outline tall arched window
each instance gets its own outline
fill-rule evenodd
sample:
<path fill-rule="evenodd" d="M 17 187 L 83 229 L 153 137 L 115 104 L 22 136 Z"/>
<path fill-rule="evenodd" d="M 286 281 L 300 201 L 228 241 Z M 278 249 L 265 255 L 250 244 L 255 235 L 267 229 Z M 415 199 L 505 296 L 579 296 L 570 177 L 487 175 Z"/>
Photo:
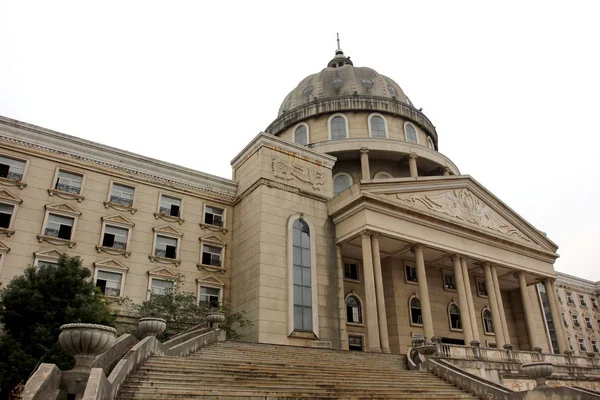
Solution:
<path fill-rule="evenodd" d="M 494 334 L 494 329 L 492 319 L 492 313 L 487 307 L 483 309 L 482 314 L 484 333 L 490 335 L 490 334 Z"/>
<path fill-rule="evenodd" d="M 422 325 L 422 319 L 421 304 L 419 299 L 415 296 L 413 296 L 409 301 L 409 305 L 411 317 L 411 324 L 414 325 Z"/>
<path fill-rule="evenodd" d="M 294 142 L 301 145 L 307 145 L 308 143 L 308 131 L 306 125 L 302 124 L 304 125 L 300 125 L 295 129 L 294 136 Z"/>
<path fill-rule="evenodd" d="M 429 149 L 435 150 L 435 147 L 433 142 L 431 138 L 432 137 L 427 136 L 427 144 Z"/>
<path fill-rule="evenodd" d="M 352 178 L 349 174 L 345 173 L 339 173 L 334 176 L 333 180 L 334 186 L 334 194 L 338 194 L 344 191 L 351 186 L 352 186 L 353 182 Z"/>
<path fill-rule="evenodd" d="M 362 309 L 360 301 L 355 295 L 349 295 L 346 300 L 347 318 L 347 322 L 352 323 L 362 323 Z"/>
<path fill-rule="evenodd" d="M 343 139 L 347 138 L 346 121 L 343 117 L 338 115 L 332 118 L 330 122 L 330 127 L 331 139 L 334 140 L 339 139 Z"/>
<path fill-rule="evenodd" d="M 448 308 L 448 312 L 450 325 L 451 330 L 462 330 L 461 320 L 460 315 L 460 310 L 458 306 L 454 303 L 450 303 Z"/>
<path fill-rule="evenodd" d="M 301 219 L 294 220 L 292 228 L 293 258 L 293 284 L 294 330 L 299 331 L 313 331 L 312 318 L 312 293 L 310 232 L 308 224 Z"/>
<path fill-rule="evenodd" d="M 417 133 L 415 127 L 411 124 L 406 122 L 405 127 L 405 140 L 408 142 L 413 143 L 417 143 L 418 145 L 418 140 Z"/>
<path fill-rule="evenodd" d="M 386 128 L 386 124 L 384 120 L 381 116 L 377 115 L 372 115 L 369 119 L 370 136 L 374 138 L 387 138 Z"/>

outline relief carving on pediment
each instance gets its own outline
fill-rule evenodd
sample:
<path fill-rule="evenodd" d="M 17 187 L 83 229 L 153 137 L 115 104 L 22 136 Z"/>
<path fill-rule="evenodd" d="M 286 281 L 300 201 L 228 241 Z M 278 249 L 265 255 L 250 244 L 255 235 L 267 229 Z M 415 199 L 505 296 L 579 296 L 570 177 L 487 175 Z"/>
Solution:
<path fill-rule="evenodd" d="M 428 195 L 414 195 L 406 197 L 399 194 L 395 195 L 399 200 L 411 203 L 416 206 L 447 215 L 473 224 L 488 229 L 529 242 L 532 242 L 529 238 L 506 221 L 496 212 L 470 191 L 466 189 L 457 189 L 438 194 Z"/>
<path fill-rule="evenodd" d="M 276 178 L 283 179 L 287 181 L 293 180 L 295 178 L 312 186 L 313 190 L 317 191 L 322 190 L 320 186 L 324 185 L 323 169 L 316 167 L 309 167 L 300 165 L 295 159 L 290 163 L 273 156 L 271 166 L 272 166 L 272 170 Z"/>

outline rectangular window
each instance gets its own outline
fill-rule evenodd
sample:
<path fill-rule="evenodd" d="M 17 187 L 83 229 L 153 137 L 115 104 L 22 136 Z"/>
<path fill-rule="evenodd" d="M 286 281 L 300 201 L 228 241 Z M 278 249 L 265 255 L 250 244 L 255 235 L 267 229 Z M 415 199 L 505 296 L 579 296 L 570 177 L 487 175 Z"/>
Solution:
<path fill-rule="evenodd" d="M 586 304 L 584 295 L 578 295 L 579 297 L 579 301 L 581 306 L 583 307 L 587 307 L 587 302 Z"/>
<path fill-rule="evenodd" d="M 35 265 L 36 268 L 45 267 L 54 267 L 58 266 L 58 262 L 42 261 L 37 261 L 37 263 Z"/>
<path fill-rule="evenodd" d="M 155 256 L 163 257 L 168 258 L 175 259 L 177 256 L 177 248 L 178 240 L 175 238 L 166 237 L 157 235 L 156 239 L 156 243 Z"/>
<path fill-rule="evenodd" d="M 122 205 L 128 207 L 132 207 L 133 205 L 134 189 L 135 188 L 116 183 L 113 183 L 111 189 L 110 202 L 113 203 Z"/>
<path fill-rule="evenodd" d="M 16 181 L 20 181 L 22 180 L 25 167 L 26 163 L 25 161 L 15 159 L 3 156 L 0 156 L 0 177 Z"/>
<path fill-rule="evenodd" d="M 49 214 L 47 224 L 44 231 L 44 235 L 47 236 L 54 237 L 67 240 L 71 240 L 72 230 L 74 222 L 73 218 L 53 214 Z"/>
<path fill-rule="evenodd" d="M 129 229 L 106 225 L 104 231 L 102 246 L 122 250 L 127 250 L 127 240 L 129 232 Z"/>
<path fill-rule="evenodd" d="M 294 330 L 299 331 L 311 332 L 313 328 L 312 313 L 312 287 L 310 243 L 310 231 L 308 226 L 303 220 L 296 220 L 293 225 L 292 234 L 293 279 Z"/>
<path fill-rule="evenodd" d="M 598 306 L 598 302 L 596 297 L 594 296 L 592 296 L 591 299 L 592 306 L 594 309 L 598 309 L 599 308 Z"/>
<path fill-rule="evenodd" d="M 220 267 L 222 264 L 222 248 L 220 247 L 204 244 L 203 243 L 202 250 L 202 264 Z"/>
<path fill-rule="evenodd" d="M 447 290 L 452 290 L 452 291 L 456 290 L 456 285 L 454 273 L 450 271 L 442 270 L 443 275 L 444 287 Z"/>
<path fill-rule="evenodd" d="M 181 199 L 165 195 L 161 195 L 160 206 L 159 213 L 163 215 L 175 217 L 180 217 L 181 211 L 181 205 L 182 201 Z"/>
<path fill-rule="evenodd" d="M 572 340 L 570 336 L 568 338 L 567 336 L 568 342 L 568 344 L 570 348 L 570 350 L 574 350 Z"/>
<path fill-rule="evenodd" d="M 349 346 L 349 350 L 354 351 L 363 351 L 363 337 L 361 336 L 354 335 L 350 335 L 348 336 Z"/>
<path fill-rule="evenodd" d="M 224 209 L 214 207 L 210 206 L 206 206 L 205 208 L 204 223 L 221 227 L 223 227 L 224 221 Z"/>
<path fill-rule="evenodd" d="M 96 287 L 100 288 L 101 292 L 106 296 L 119 297 L 121 294 L 121 284 L 123 275 L 121 273 L 117 273 L 99 270 L 98 270 L 97 274 L 96 283 Z"/>
<path fill-rule="evenodd" d="M 486 288 L 485 280 L 484 280 L 481 278 L 476 278 L 476 282 L 477 292 L 479 297 L 488 297 L 487 286 Z"/>
<path fill-rule="evenodd" d="M 416 268 L 414 265 L 410 265 L 409 263 L 405 263 L 405 278 L 407 282 L 416 283 L 418 282 Z"/>
<path fill-rule="evenodd" d="M 569 326 L 568 322 L 566 318 L 565 313 L 562 313 L 562 317 L 564 325 L 564 326 L 568 328 Z"/>
<path fill-rule="evenodd" d="M 55 185 L 55 189 L 64 192 L 79 195 L 81 191 L 81 187 L 83 179 L 82 175 L 72 173 L 64 171 L 59 169 L 57 179 Z"/>
<path fill-rule="evenodd" d="M 5 204 L 0 204 L 0 228 L 9 229 L 13 212 L 14 211 L 14 207 L 13 205 Z"/>
<path fill-rule="evenodd" d="M 151 278 L 151 282 L 150 293 L 152 295 L 163 295 L 172 293 L 174 287 L 174 283 L 173 281 L 157 279 L 155 278 Z"/>
<path fill-rule="evenodd" d="M 597 353 L 600 352 L 600 350 L 598 346 L 598 342 L 596 340 L 592 340 L 591 343 L 593 352 Z"/>
<path fill-rule="evenodd" d="M 579 348 L 581 352 L 585 352 L 587 351 L 585 341 L 585 339 L 581 338 L 578 339 L 579 344 Z"/>
<path fill-rule="evenodd" d="M 348 262 L 344 262 L 344 278 L 346 279 L 358 281 L 359 279 L 359 274 L 358 269 L 359 271 L 358 263 Z"/>
<path fill-rule="evenodd" d="M 586 327 L 590 329 L 593 329 L 591 321 L 591 318 L 589 317 L 585 317 L 585 319 Z"/>
<path fill-rule="evenodd" d="M 598 329 L 600 330 L 600 319 L 597 320 Z"/>
<path fill-rule="evenodd" d="M 216 309 L 219 307 L 220 299 L 220 288 L 207 287 L 201 286 L 200 288 L 199 301 L 205 303 L 212 309 Z"/>
<path fill-rule="evenodd" d="M 567 303 L 572 305 L 573 303 L 574 305 L 574 299 L 573 301 L 572 293 L 568 291 L 566 293 L 567 299 Z"/>
<path fill-rule="evenodd" d="M 576 327 L 580 327 L 580 326 L 577 315 L 576 314 L 572 314 L 573 326 Z"/>

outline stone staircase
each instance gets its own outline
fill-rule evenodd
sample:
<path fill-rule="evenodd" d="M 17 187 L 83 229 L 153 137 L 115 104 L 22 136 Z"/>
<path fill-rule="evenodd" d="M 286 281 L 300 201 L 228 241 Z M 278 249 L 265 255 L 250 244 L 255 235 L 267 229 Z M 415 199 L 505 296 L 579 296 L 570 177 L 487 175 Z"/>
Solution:
<path fill-rule="evenodd" d="M 426 372 L 406 370 L 406 356 L 296 347 L 228 341 L 206 347 L 187 357 L 152 356 L 132 375 L 119 392 L 118 399 L 241 399 L 258 400 L 327 399 L 352 400 L 375 399 L 474 399 L 477 398 Z"/>

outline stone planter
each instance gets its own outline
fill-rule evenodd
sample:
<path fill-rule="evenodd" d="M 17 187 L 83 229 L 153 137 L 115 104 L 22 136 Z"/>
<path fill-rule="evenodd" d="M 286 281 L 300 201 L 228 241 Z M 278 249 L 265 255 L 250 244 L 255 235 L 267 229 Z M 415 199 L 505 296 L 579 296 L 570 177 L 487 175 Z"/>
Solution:
<path fill-rule="evenodd" d="M 166 320 L 161 318 L 147 317 L 139 319 L 138 326 L 139 332 L 147 336 L 156 336 L 162 333 L 166 330 Z"/>
<path fill-rule="evenodd" d="M 411 340 L 413 347 L 417 348 L 418 347 L 426 344 L 426 340 L 425 336 L 421 334 L 416 334 L 418 335 L 414 335 Z"/>
<path fill-rule="evenodd" d="M 427 344 L 415 348 L 415 349 L 419 354 L 424 356 L 428 358 L 436 353 L 437 347 L 435 344 Z"/>
<path fill-rule="evenodd" d="M 73 370 L 82 371 L 89 371 L 96 356 L 103 353 L 113 346 L 116 338 L 116 329 L 103 325 L 76 323 L 63 325 L 60 328 L 61 332 L 59 336 L 59 342 L 64 351 L 74 356 L 76 365 Z"/>
<path fill-rule="evenodd" d="M 221 312 L 217 311 L 212 311 L 207 314 L 206 319 L 209 323 L 211 328 L 218 329 L 219 325 L 225 321 L 225 314 Z"/>
<path fill-rule="evenodd" d="M 528 377 L 533 378 L 536 382 L 536 389 L 543 388 L 547 388 L 546 382 L 546 378 L 552 375 L 554 368 L 552 364 L 547 362 L 534 362 L 522 364 L 521 369 Z"/>

